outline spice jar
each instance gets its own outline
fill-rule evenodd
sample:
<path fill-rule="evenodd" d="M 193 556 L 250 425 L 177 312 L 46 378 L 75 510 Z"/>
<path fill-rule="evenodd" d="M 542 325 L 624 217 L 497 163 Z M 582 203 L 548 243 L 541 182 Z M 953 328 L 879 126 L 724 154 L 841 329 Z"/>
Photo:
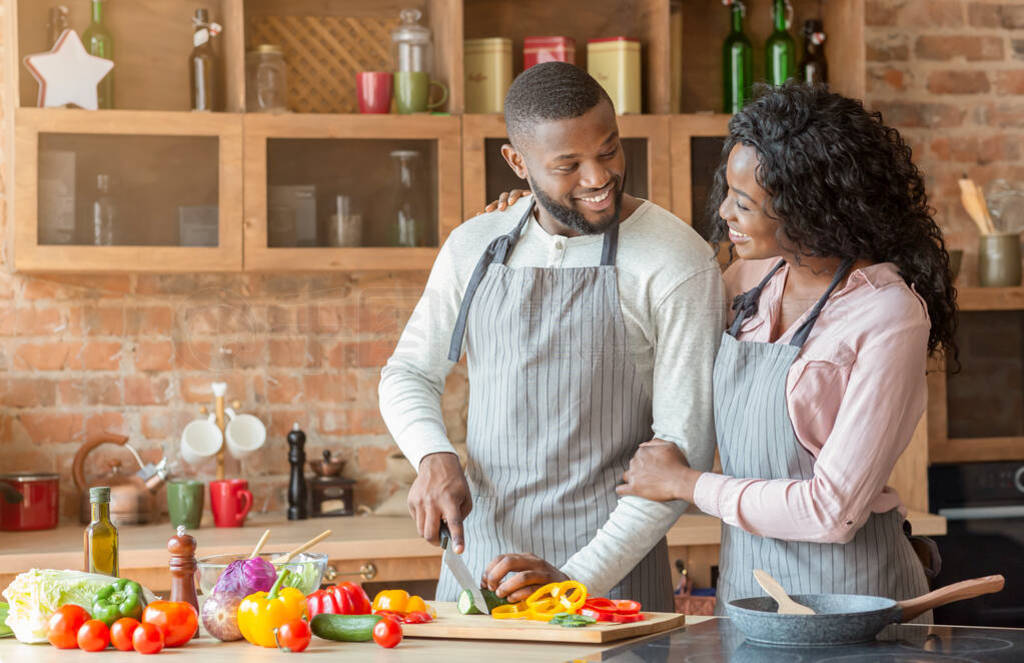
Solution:
<path fill-rule="evenodd" d="M 402 9 L 399 15 L 401 23 L 391 34 L 395 49 L 396 72 L 430 72 L 431 34 L 430 29 L 418 23 L 423 14 L 417 9 Z"/>
<path fill-rule="evenodd" d="M 612 101 L 617 114 L 641 114 L 641 46 L 638 40 L 622 36 L 588 40 L 588 71 L 605 89 Z"/>
<path fill-rule="evenodd" d="M 246 54 L 246 109 L 250 112 L 282 113 L 287 111 L 286 71 L 282 48 L 278 45 L 262 44 Z"/>
<path fill-rule="evenodd" d="M 466 113 L 503 113 L 505 95 L 513 80 L 512 40 L 505 38 L 466 39 L 464 43 L 465 101 Z"/>

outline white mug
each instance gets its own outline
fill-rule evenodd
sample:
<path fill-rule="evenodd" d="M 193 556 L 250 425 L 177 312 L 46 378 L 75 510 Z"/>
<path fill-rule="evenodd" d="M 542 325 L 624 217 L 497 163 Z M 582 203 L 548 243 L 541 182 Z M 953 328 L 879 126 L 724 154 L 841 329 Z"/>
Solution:
<path fill-rule="evenodd" d="M 229 410 L 230 419 L 225 430 L 227 445 L 231 455 L 240 460 L 254 453 L 263 446 L 266 440 L 266 428 L 260 419 L 250 414 L 237 414 Z"/>
<path fill-rule="evenodd" d="M 196 419 L 186 425 L 181 436 L 181 458 L 191 465 L 198 465 L 216 455 L 223 444 L 223 437 L 219 428 L 214 422 L 206 419 Z"/>

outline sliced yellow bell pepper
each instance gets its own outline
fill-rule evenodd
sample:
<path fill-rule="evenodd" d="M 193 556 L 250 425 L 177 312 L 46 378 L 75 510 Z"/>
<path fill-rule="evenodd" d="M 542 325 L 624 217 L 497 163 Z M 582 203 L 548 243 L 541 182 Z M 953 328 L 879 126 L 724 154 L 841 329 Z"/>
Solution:
<path fill-rule="evenodd" d="M 535 591 L 526 601 L 528 605 L 532 607 L 540 614 L 556 614 L 560 612 L 566 612 L 574 614 L 582 607 L 586 600 L 588 593 L 586 587 L 578 582 L 572 580 L 547 584 Z"/>
<path fill-rule="evenodd" d="M 280 587 L 290 572 L 286 569 L 282 569 L 270 592 L 256 592 L 245 597 L 239 605 L 237 615 L 239 630 L 244 638 L 251 643 L 266 647 L 276 647 L 274 633 L 276 629 L 288 622 L 303 618 L 306 609 L 305 596 L 301 591 L 292 587 Z"/>
<path fill-rule="evenodd" d="M 491 611 L 491 616 L 496 619 L 525 619 L 530 618 L 531 610 L 524 600 L 520 602 L 497 606 Z"/>

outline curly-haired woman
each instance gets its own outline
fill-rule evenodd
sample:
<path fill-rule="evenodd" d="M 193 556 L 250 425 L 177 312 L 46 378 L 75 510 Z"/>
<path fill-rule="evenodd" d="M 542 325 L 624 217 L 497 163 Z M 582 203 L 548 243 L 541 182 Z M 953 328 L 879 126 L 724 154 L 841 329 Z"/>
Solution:
<path fill-rule="evenodd" d="M 901 135 L 856 101 L 817 87 L 791 84 L 768 90 L 733 117 L 709 204 L 717 242 L 728 236 L 739 259 L 724 274 L 734 311 L 714 365 L 714 395 L 717 441 L 724 473 L 701 473 L 689 468 L 675 446 L 651 440 L 637 452 L 618 492 L 657 500 L 686 499 L 723 520 L 718 609 L 731 599 L 761 594 L 750 572 L 756 567 L 769 571 L 791 593 L 871 594 L 901 600 L 928 591 L 923 569 L 904 533 L 905 510 L 886 480 L 909 442 L 926 405 L 926 356 L 941 350 L 955 357 L 956 310 L 948 257 L 941 234 L 928 206 L 922 178 Z"/>
<path fill-rule="evenodd" d="M 767 90 L 732 118 L 708 208 L 716 224 L 714 242 L 730 238 L 736 260 L 724 274 L 734 311 L 715 362 L 713 385 L 717 440 L 723 474 L 690 469 L 676 445 L 655 439 L 640 446 L 617 492 L 662 501 L 685 499 L 723 520 L 717 610 L 734 598 L 761 595 L 751 571 L 757 567 L 769 571 L 791 593 L 873 594 L 901 600 L 928 591 L 924 571 L 904 533 L 905 508 L 886 482 L 899 456 L 906 448 L 926 405 L 926 357 L 941 350 L 955 359 L 956 312 L 947 251 L 928 204 L 922 178 L 901 135 L 860 103 L 822 88 L 792 83 Z M 498 202 L 512 202 L 524 192 L 516 192 Z"/>

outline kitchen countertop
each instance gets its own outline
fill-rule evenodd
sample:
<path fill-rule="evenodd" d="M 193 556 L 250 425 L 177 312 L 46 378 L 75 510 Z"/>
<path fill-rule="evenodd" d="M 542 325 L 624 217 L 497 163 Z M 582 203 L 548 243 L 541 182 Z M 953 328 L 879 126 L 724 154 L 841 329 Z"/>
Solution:
<path fill-rule="evenodd" d="M 807 647 L 781 647 L 760 645 L 747 641 L 729 619 L 712 619 L 683 629 L 622 644 L 600 652 L 594 660 L 611 661 L 617 663 L 658 663 L 672 661 L 698 663 L 723 661 L 733 663 L 898 663 L 1009 663 L 1024 660 L 1024 629 L 911 625 L 896 625 L 885 628 L 875 641 L 854 645 Z"/>
<path fill-rule="evenodd" d="M 267 661 L 327 662 L 336 663 L 373 661 L 391 663 L 425 663 L 442 660 L 448 663 L 480 663 L 483 659 L 490 663 L 522 663 L 526 661 L 563 661 L 602 660 L 602 653 L 622 643 L 591 645 L 501 641 L 479 641 L 406 638 L 394 649 L 386 650 L 373 643 L 335 643 L 314 637 L 308 649 L 297 660 L 274 649 L 258 647 L 243 641 L 222 644 L 205 633 L 182 648 L 164 649 L 158 656 L 189 656 L 205 662 L 243 663 Z M 26 645 L 9 638 L 0 641 L 0 663 L 95 663 L 101 660 L 106 663 L 140 663 L 137 652 L 122 652 L 112 649 L 104 651 L 101 659 L 92 654 L 78 650 L 59 650 L 47 644 Z M 689 625 L 712 619 L 705 617 L 686 617 Z M 642 642 L 645 638 L 638 638 L 633 642 Z"/>
<path fill-rule="evenodd" d="M 272 529 L 265 551 L 286 552 L 328 528 L 333 534 L 314 548 L 334 560 L 369 560 L 415 558 L 440 558 L 441 550 L 418 537 L 413 521 L 406 517 L 355 516 L 289 521 L 278 515 L 252 515 L 242 528 L 203 527 L 190 532 L 197 540 L 197 556 L 216 554 L 250 552 L 264 529 Z M 83 526 L 76 524 L 63 525 L 54 530 L 0 533 L 0 581 L 7 575 L 19 573 L 31 568 L 81 568 Z M 119 530 L 119 562 L 122 570 L 165 567 L 168 557 L 166 542 L 174 533 L 168 521 L 156 525 L 122 526 Z M 669 547 L 719 545 L 722 525 L 717 518 L 698 514 L 682 516 L 667 534 Z M 946 523 L 942 516 L 910 511 L 908 517 L 916 534 L 937 535 L 946 533 Z"/>

